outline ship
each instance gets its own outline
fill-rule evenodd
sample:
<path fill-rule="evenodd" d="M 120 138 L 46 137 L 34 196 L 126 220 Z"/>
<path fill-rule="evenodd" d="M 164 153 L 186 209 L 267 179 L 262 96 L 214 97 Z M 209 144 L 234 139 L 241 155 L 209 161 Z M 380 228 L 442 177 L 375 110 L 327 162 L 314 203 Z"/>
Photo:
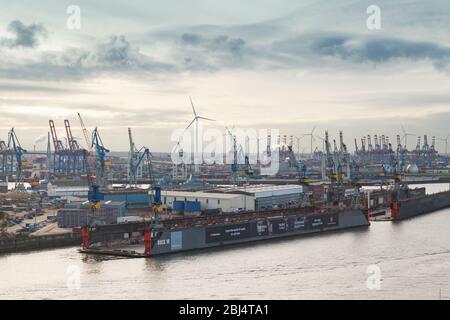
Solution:
<path fill-rule="evenodd" d="M 132 257 L 147 257 L 165 254 L 232 245 L 273 239 L 334 231 L 360 227 L 366 227 L 370 225 L 368 211 L 361 208 L 339 207 L 334 206 L 330 207 L 301 207 L 270 210 L 266 211 L 234 213 L 223 213 L 219 215 L 194 217 L 179 217 L 162 220 L 144 221 L 119 224 L 84 227 L 82 230 L 83 248 L 79 250 L 84 253 L 114 255 Z M 140 252 L 133 250 L 133 243 L 139 244 L 143 242 L 144 250 Z"/>
<path fill-rule="evenodd" d="M 396 221 L 410 218 L 445 208 L 450 207 L 450 190 L 431 194 L 426 194 L 426 191 L 424 187 L 411 189 L 407 185 L 403 185 L 395 190 L 392 195 L 391 210 L 391 220 Z"/>

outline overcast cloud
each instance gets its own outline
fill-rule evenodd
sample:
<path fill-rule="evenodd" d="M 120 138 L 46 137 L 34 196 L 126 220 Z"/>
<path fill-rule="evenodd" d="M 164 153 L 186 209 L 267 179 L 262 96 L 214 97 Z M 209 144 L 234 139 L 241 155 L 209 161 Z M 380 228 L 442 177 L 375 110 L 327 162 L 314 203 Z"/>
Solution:
<path fill-rule="evenodd" d="M 323 130 L 340 123 L 347 117 L 379 124 L 379 131 L 395 133 L 401 124 L 406 123 L 413 130 L 423 130 L 423 123 L 431 123 L 429 135 L 445 136 L 450 133 L 443 121 L 436 121 L 436 113 L 449 120 L 450 102 L 448 96 L 450 72 L 450 3 L 440 0 L 426 1 L 378 1 L 382 15 L 382 30 L 370 31 L 366 26 L 368 1 L 284 1 L 277 7 L 275 1 L 231 2 L 220 10 L 207 1 L 198 0 L 177 5 L 138 1 L 127 7 L 123 1 L 111 1 L 108 6 L 101 6 L 91 1 L 80 1 L 82 16 L 82 29 L 74 31 L 65 27 L 67 5 L 57 1 L 47 0 L 38 5 L 19 0 L 9 4 L 10 11 L 0 13 L 0 107 L 9 124 L 35 131 L 32 138 L 20 138 L 26 144 L 45 134 L 49 118 L 70 118 L 76 120 L 76 110 L 81 111 L 92 125 L 110 130 L 127 126 L 169 131 L 186 125 L 191 117 L 187 96 L 192 95 L 202 113 L 219 120 L 215 125 L 222 126 L 230 124 L 259 127 L 271 124 L 298 135 L 316 124 Z M 135 136 L 160 150 L 169 150 L 168 137 L 155 139 L 143 130 Z M 111 148 L 127 150 L 126 139 L 111 139 Z M 347 128 L 340 128 L 361 135 L 371 132 L 358 132 L 356 122 L 346 121 Z M 389 124 L 385 120 L 390 114 L 393 118 Z"/>

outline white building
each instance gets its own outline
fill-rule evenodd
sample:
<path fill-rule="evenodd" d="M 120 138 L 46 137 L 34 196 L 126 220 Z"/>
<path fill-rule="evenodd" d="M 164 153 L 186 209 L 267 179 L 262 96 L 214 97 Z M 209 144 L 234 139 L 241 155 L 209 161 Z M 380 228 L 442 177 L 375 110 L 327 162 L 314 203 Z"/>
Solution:
<path fill-rule="evenodd" d="M 163 204 L 164 207 L 173 208 L 173 201 L 195 201 L 200 202 L 201 210 L 210 209 L 220 209 L 224 212 L 234 212 L 238 210 L 255 210 L 255 200 L 253 196 L 242 194 L 219 193 L 195 191 L 179 191 L 163 190 L 161 195 Z"/>
<path fill-rule="evenodd" d="M 53 185 L 53 184 L 49 182 L 47 186 L 47 193 L 48 197 L 80 197 L 87 198 L 89 187 L 87 186 L 61 186 Z"/>
<path fill-rule="evenodd" d="M 275 208 L 280 208 L 295 205 L 300 203 L 303 195 L 303 187 L 300 185 L 251 185 L 247 186 L 228 186 L 222 187 L 213 192 L 191 191 L 182 191 L 162 190 L 162 201 L 164 206 L 168 208 L 173 208 L 173 201 L 193 201 L 200 202 L 200 206 L 201 210 L 210 209 L 222 209 L 223 212 L 232 212 L 240 210 L 269 210 Z"/>
<path fill-rule="evenodd" d="M 255 200 L 255 209 L 258 210 L 269 210 L 267 209 L 286 207 L 300 203 L 303 195 L 303 187 L 300 185 L 277 185 L 262 184 L 258 185 L 253 185 L 234 187 L 236 186 L 224 187 L 219 190 L 228 193 L 240 193 L 252 196 Z"/>

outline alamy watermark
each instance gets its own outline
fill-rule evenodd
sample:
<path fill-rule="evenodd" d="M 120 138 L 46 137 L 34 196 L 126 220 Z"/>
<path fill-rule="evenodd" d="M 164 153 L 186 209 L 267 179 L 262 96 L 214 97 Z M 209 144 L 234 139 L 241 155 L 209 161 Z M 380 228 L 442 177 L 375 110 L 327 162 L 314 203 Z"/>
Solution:
<path fill-rule="evenodd" d="M 193 133 L 184 129 L 177 129 L 172 132 L 171 140 L 174 144 L 171 154 L 173 164 L 178 165 L 185 164 L 189 165 L 214 164 L 230 164 L 244 165 L 247 163 L 251 165 L 260 164 L 261 175 L 275 175 L 279 169 L 279 151 L 283 148 L 287 150 L 288 146 L 281 145 L 276 142 L 276 137 L 279 137 L 279 129 L 273 129 L 268 130 L 262 129 L 235 129 L 222 131 L 216 128 L 203 129 L 200 122 Z"/>
<path fill-rule="evenodd" d="M 382 279 L 381 272 L 381 268 L 377 265 L 369 265 L 366 270 L 366 274 L 370 275 L 366 278 L 366 285 L 367 289 L 372 290 L 380 290 L 381 288 L 381 283 Z"/>
<path fill-rule="evenodd" d="M 366 25 L 369 30 L 380 30 L 381 28 L 381 8 L 377 5 L 371 5 L 367 8 L 366 13 L 369 15 L 366 21 Z"/>
<path fill-rule="evenodd" d="M 77 30 L 81 29 L 81 8 L 77 5 L 71 5 L 67 7 L 66 12 L 69 15 L 66 22 L 66 27 L 70 30 Z"/>
<path fill-rule="evenodd" d="M 67 279 L 66 280 L 66 285 L 68 289 L 73 290 L 79 290 L 81 287 L 81 271 L 79 266 L 75 265 L 70 265 L 66 270 Z"/>

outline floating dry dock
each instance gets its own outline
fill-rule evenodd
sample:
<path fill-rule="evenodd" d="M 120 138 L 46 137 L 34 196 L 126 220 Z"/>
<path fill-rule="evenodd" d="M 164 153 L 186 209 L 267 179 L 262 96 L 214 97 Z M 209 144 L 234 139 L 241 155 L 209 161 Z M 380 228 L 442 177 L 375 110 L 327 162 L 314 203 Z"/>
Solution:
<path fill-rule="evenodd" d="M 445 191 L 427 195 L 425 189 L 426 188 L 420 188 L 412 189 L 407 188 L 403 189 L 399 189 L 393 198 L 393 201 L 391 205 L 391 218 L 395 221 L 406 219 L 431 212 L 448 207 L 450 207 L 450 191 Z"/>
<path fill-rule="evenodd" d="M 361 209 L 316 208 L 297 208 L 281 209 L 259 212 L 231 213 L 205 217 L 186 217 L 169 219 L 159 222 L 151 221 L 127 223 L 83 228 L 82 236 L 83 240 L 83 247 L 80 251 L 84 253 L 132 257 L 144 257 L 200 249 L 218 247 L 241 243 L 332 231 L 369 226 L 367 212 Z"/>

